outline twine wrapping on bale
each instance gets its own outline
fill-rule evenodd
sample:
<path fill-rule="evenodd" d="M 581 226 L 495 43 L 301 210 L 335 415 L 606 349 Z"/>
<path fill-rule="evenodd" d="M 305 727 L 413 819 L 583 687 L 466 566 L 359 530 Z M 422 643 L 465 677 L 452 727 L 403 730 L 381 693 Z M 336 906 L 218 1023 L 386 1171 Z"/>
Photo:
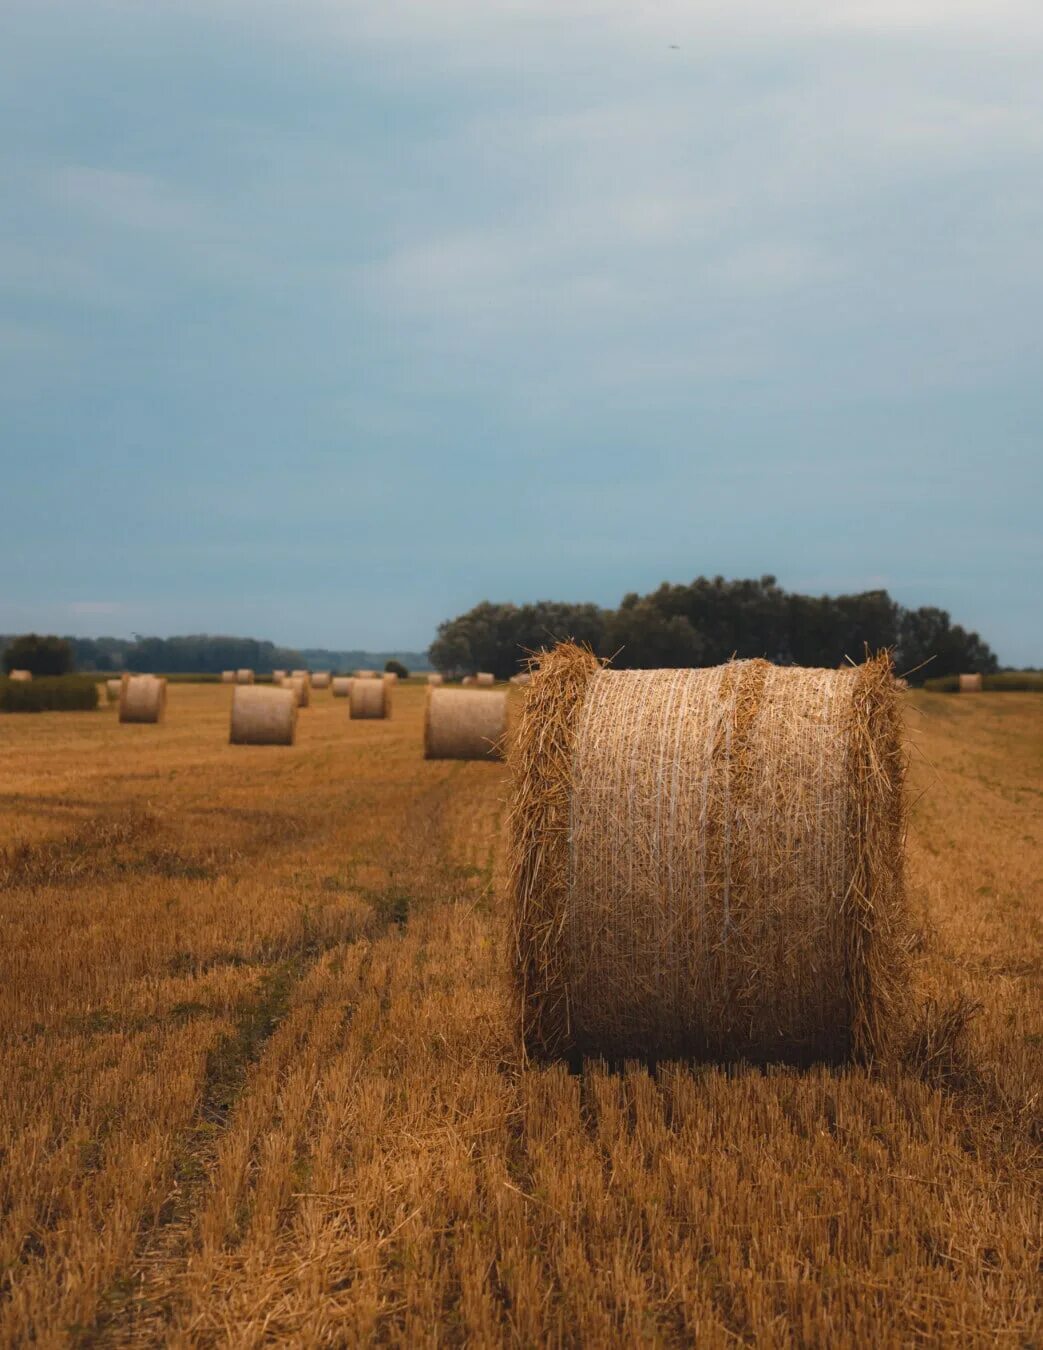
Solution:
<path fill-rule="evenodd" d="M 129 676 L 125 673 L 121 680 L 119 699 L 119 722 L 124 723 L 157 723 L 162 720 L 165 710 L 167 687 L 166 679 L 148 675 Z"/>
<path fill-rule="evenodd" d="M 524 1049 L 536 1057 L 564 1054 L 794 1061 L 886 1058 L 896 1050 L 906 1025 L 908 940 L 902 864 L 904 763 L 899 707 L 886 654 L 842 671 L 775 667 L 764 661 L 738 661 L 706 670 L 608 671 L 587 651 L 564 643 L 540 661 L 512 739 L 511 859 L 515 964 Z"/>
<path fill-rule="evenodd" d="M 330 686 L 331 678 L 330 672 L 313 672 L 309 680 L 313 689 L 325 689 Z"/>
<path fill-rule="evenodd" d="M 30 682 L 33 678 L 32 672 L 25 669 L 12 669 L 8 674 L 8 680 L 16 682 Z"/>
<path fill-rule="evenodd" d="M 237 688 L 233 694 L 230 725 L 230 744 L 249 744 L 294 745 L 297 719 L 297 701 L 294 690 L 264 686 Z"/>
<path fill-rule="evenodd" d="M 442 674 L 435 672 L 427 673 L 426 679 L 427 685 L 438 686 L 443 685 L 444 679 Z"/>
<path fill-rule="evenodd" d="M 983 688 L 983 682 L 981 673 L 972 674 L 960 674 L 958 680 L 958 689 L 960 693 L 973 692 L 982 692 Z"/>
<path fill-rule="evenodd" d="M 109 703 L 117 702 L 119 699 L 122 682 L 121 678 L 116 677 L 105 680 L 106 698 Z"/>
<path fill-rule="evenodd" d="M 236 682 L 240 685 L 253 685 L 255 680 L 255 675 L 253 670 L 248 668 L 241 668 L 236 671 Z"/>
<path fill-rule="evenodd" d="M 474 682 L 480 686 L 492 686 L 495 682 L 495 677 L 492 673 L 486 672 L 478 672 L 474 678 Z"/>
<path fill-rule="evenodd" d="M 467 759 L 499 760 L 503 758 L 503 743 L 507 722 L 507 694 L 503 692 L 467 691 L 434 687 L 428 690 L 425 710 L 424 729 L 424 752 L 427 759 Z"/>
<path fill-rule="evenodd" d="M 352 685 L 350 693 L 350 718 L 355 719 L 382 719 L 390 716 L 391 700 L 391 683 L 385 680 L 356 679 Z"/>
<path fill-rule="evenodd" d="M 298 676 L 291 675 L 284 678 L 282 688 L 287 689 L 293 692 L 298 707 L 310 707 L 310 685 L 309 681 Z"/>
<path fill-rule="evenodd" d="M 333 697 L 337 698 L 348 697 L 353 683 L 352 677 L 340 676 L 332 678 L 331 685 Z"/>
<path fill-rule="evenodd" d="M 237 672 L 234 670 L 224 670 L 221 674 L 221 682 L 224 683 L 233 684 L 237 682 Z"/>

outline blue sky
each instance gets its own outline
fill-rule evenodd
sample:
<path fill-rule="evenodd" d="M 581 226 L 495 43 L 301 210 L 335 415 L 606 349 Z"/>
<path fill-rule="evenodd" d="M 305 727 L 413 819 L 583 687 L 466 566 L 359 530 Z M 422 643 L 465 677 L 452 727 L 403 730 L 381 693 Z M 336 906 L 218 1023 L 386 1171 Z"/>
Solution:
<path fill-rule="evenodd" d="M 169 0 L 0 0 L 0 439 L 4 560 L 0 631 L 227 632 L 339 647 L 426 647 L 437 622 L 484 598 L 598 600 L 698 574 L 777 575 L 784 586 L 818 592 L 886 586 L 905 604 L 942 604 L 1012 663 L 1043 663 L 1039 529 L 1043 467 L 1043 8 L 1034 0 L 787 0 L 601 0 Z"/>

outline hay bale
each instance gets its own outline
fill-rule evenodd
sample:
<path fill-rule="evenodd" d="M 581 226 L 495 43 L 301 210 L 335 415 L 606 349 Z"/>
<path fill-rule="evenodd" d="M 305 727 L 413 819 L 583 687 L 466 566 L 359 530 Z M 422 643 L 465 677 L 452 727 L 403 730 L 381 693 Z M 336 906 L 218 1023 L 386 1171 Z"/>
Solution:
<path fill-rule="evenodd" d="M 280 686 L 282 682 L 286 677 L 288 673 L 285 669 L 274 669 L 271 676 L 273 686 Z"/>
<path fill-rule="evenodd" d="M 230 727 L 230 744 L 247 744 L 294 745 L 298 705 L 294 689 L 254 686 L 236 688 L 233 694 Z"/>
<path fill-rule="evenodd" d="M 291 671 L 292 678 L 301 679 L 310 684 L 310 672 L 305 669 L 296 669 Z"/>
<path fill-rule="evenodd" d="M 974 674 L 960 674 L 958 678 L 958 691 L 962 693 L 975 692 L 982 692 L 983 688 L 983 679 L 980 673 Z"/>
<path fill-rule="evenodd" d="M 503 743 L 507 722 L 507 692 L 447 689 L 434 687 L 427 691 L 424 725 L 424 753 L 426 759 L 499 760 L 503 758 Z"/>
<path fill-rule="evenodd" d="M 353 681 L 352 677 L 340 676 L 335 676 L 331 682 L 331 686 L 333 697 L 338 698 L 349 697 Z"/>
<path fill-rule="evenodd" d="M 427 684 L 433 686 L 439 686 L 443 684 L 444 678 L 442 674 L 435 672 L 427 673 L 426 680 Z"/>
<path fill-rule="evenodd" d="M 8 674 L 8 679 L 15 682 L 30 682 L 33 678 L 32 672 L 25 669 L 12 669 Z"/>
<path fill-rule="evenodd" d="M 517 686 L 525 686 L 530 683 L 531 677 L 528 672 L 522 672 L 510 677 L 510 684 Z"/>
<path fill-rule="evenodd" d="M 106 679 L 105 683 L 106 697 L 109 703 L 114 703 L 118 701 L 122 684 L 122 680 L 119 677 Z"/>
<path fill-rule="evenodd" d="M 704 670 L 605 671 L 588 651 L 564 643 L 540 661 L 512 738 L 510 834 L 515 970 L 524 1045 L 528 1053 L 794 1061 L 885 1058 L 898 1047 L 908 1014 L 907 926 L 902 863 L 904 762 L 899 704 L 886 655 L 842 671 L 775 667 L 764 661 L 739 661 Z"/>
<path fill-rule="evenodd" d="M 377 672 L 373 670 L 365 669 L 354 671 L 354 677 L 360 679 L 372 679 L 377 677 Z"/>
<path fill-rule="evenodd" d="M 487 672 L 478 672 L 474 678 L 476 684 L 480 686 L 492 686 L 495 682 L 495 676 Z"/>
<path fill-rule="evenodd" d="M 221 674 L 221 683 L 234 684 L 237 682 L 237 672 L 234 670 L 224 670 Z"/>
<path fill-rule="evenodd" d="M 240 685 L 254 685 L 255 674 L 253 669 L 243 668 L 236 671 L 236 683 Z"/>
<path fill-rule="evenodd" d="M 386 681 L 392 684 L 396 684 L 399 679 L 397 672 L 389 671 L 382 672 L 382 678 Z"/>
<path fill-rule="evenodd" d="M 383 680 L 357 679 L 353 682 L 350 692 L 350 718 L 355 719 L 382 719 L 390 716 L 392 687 L 390 682 Z"/>
<path fill-rule="evenodd" d="M 167 679 L 146 674 L 132 676 L 125 673 L 121 680 L 119 699 L 119 722 L 124 723 L 157 723 L 163 720 L 166 705 Z"/>
<path fill-rule="evenodd" d="M 310 684 L 308 680 L 296 675 L 292 675 L 285 678 L 282 683 L 282 688 L 292 691 L 295 698 L 297 707 L 310 707 Z"/>
<path fill-rule="evenodd" d="M 475 685 L 476 681 L 473 675 L 463 676 L 461 683 L 462 687 L 470 687 Z"/>
<path fill-rule="evenodd" d="M 327 671 L 322 672 L 315 672 L 311 674 L 310 682 L 312 689 L 325 689 L 329 688 L 331 680 L 331 674 Z"/>

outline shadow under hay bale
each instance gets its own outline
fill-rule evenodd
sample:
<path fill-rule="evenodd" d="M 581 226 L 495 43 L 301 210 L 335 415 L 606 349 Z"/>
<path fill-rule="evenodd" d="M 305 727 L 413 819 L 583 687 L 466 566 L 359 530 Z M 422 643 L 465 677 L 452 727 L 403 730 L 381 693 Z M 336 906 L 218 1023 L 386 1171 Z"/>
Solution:
<path fill-rule="evenodd" d="M 350 693 L 350 718 L 355 719 L 382 719 L 390 717 L 392 687 L 391 682 L 381 679 L 364 679 L 358 678 L 353 681 Z"/>
<path fill-rule="evenodd" d="M 119 722 L 124 723 L 145 723 L 152 724 L 161 722 L 165 713 L 167 690 L 167 679 L 150 675 L 123 675 L 119 696 Z"/>
<path fill-rule="evenodd" d="M 293 745 L 295 740 L 298 707 L 295 689 L 254 686 L 236 688 L 233 694 L 230 723 L 230 743 L 240 745 Z"/>
<path fill-rule="evenodd" d="M 503 741 L 507 725 L 507 696 L 505 692 L 449 689 L 433 687 L 427 693 L 424 724 L 424 751 L 426 759 L 499 760 L 503 758 Z"/>
<path fill-rule="evenodd" d="M 738 661 L 707 670 L 609 671 L 576 645 L 562 644 L 539 662 L 512 739 L 511 865 L 515 969 L 524 1047 L 528 1054 L 808 1062 L 891 1058 L 903 1041 L 908 1023 L 907 918 L 903 881 L 903 759 L 899 703 L 886 656 L 840 671 L 775 667 L 764 661 Z"/>

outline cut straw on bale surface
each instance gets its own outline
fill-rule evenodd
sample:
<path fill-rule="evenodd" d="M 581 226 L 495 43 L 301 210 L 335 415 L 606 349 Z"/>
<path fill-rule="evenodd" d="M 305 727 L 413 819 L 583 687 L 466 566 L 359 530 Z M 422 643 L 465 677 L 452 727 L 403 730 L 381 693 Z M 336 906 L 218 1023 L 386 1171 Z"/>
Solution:
<path fill-rule="evenodd" d="M 15 682 L 30 682 L 33 678 L 32 672 L 24 669 L 12 669 L 8 674 L 8 679 Z"/>
<path fill-rule="evenodd" d="M 511 860 L 515 965 L 524 1045 L 529 1054 L 807 1061 L 887 1058 L 905 1030 L 907 1007 L 907 920 L 903 884 L 903 759 L 899 705 L 886 655 L 842 671 L 775 667 L 764 661 L 738 661 L 705 670 L 609 671 L 576 645 L 563 644 L 545 657 L 534 674 L 512 742 Z"/>
<path fill-rule="evenodd" d="M 981 692 L 983 688 L 983 682 L 981 673 L 973 674 L 960 674 L 958 686 L 959 692 L 963 693 L 970 692 Z"/>
<path fill-rule="evenodd" d="M 297 719 L 297 701 L 294 689 L 254 686 L 238 688 L 233 693 L 230 727 L 230 744 L 294 745 Z"/>
<path fill-rule="evenodd" d="M 148 675 L 123 675 L 119 697 L 119 722 L 124 723 L 157 723 L 161 721 L 165 711 L 167 687 L 167 679 Z"/>
<path fill-rule="evenodd" d="M 474 678 L 476 684 L 480 686 L 492 686 L 495 682 L 495 677 L 492 673 L 486 672 L 478 672 Z"/>
<path fill-rule="evenodd" d="M 237 682 L 237 671 L 233 670 L 224 670 L 221 674 L 221 683 L 234 684 Z"/>
<path fill-rule="evenodd" d="M 355 679 L 350 692 L 350 718 L 355 719 L 382 719 L 390 716 L 392 688 L 390 682 L 382 680 Z"/>
<path fill-rule="evenodd" d="M 425 712 L 424 731 L 424 750 L 426 759 L 475 759 L 498 760 L 503 758 L 503 740 L 506 731 L 507 697 L 505 692 L 435 688 L 428 690 Z"/>
<path fill-rule="evenodd" d="M 335 676 L 331 682 L 332 697 L 341 698 L 349 696 L 352 684 L 352 677 L 340 676 Z"/>
<path fill-rule="evenodd" d="M 282 688 L 292 691 L 298 707 L 310 707 L 310 682 L 298 676 L 287 676 L 282 683 Z"/>
<path fill-rule="evenodd" d="M 324 671 L 322 672 L 313 672 L 310 678 L 310 682 L 313 689 L 321 690 L 329 688 L 331 680 L 330 672 Z"/>
<path fill-rule="evenodd" d="M 240 685 L 252 685 L 255 680 L 255 674 L 252 669 L 242 668 L 236 671 L 236 682 Z"/>
<path fill-rule="evenodd" d="M 427 674 L 426 681 L 428 685 L 439 686 L 443 684 L 444 678 L 442 674 L 434 672 Z"/>
<path fill-rule="evenodd" d="M 114 703 L 119 701 L 122 680 L 119 677 L 106 679 L 105 684 L 107 702 Z"/>

